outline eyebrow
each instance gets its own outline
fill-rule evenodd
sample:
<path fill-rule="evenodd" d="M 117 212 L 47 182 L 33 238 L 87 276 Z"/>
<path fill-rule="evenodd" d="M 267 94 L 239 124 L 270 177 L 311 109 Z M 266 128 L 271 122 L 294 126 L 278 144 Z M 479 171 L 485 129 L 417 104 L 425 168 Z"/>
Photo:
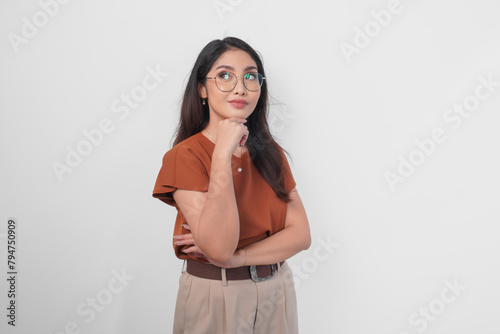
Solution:
<path fill-rule="evenodd" d="M 232 66 L 226 65 L 221 65 L 216 68 L 217 71 L 220 68 L 226 68 L 233 71 L 235 70 Z M 249 66 L 245 68 L 244 71 L 247 71 L 253 69 L 257 70 L 257 67 L 255 66 Z"/>

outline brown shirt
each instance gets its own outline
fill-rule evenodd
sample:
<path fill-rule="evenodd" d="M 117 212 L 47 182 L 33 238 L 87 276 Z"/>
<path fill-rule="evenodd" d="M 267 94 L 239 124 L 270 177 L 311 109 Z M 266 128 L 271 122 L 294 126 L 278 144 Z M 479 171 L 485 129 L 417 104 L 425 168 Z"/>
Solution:
<path fill-rule="evenodd" d="M 240 235 L 238 248 L 251 244 L 277 232 L 284 228 L 287 203 L 279 199 L 272 189 L 251 161 L 250 154 L 247 149 L 240 158 L 233 155 L 231 159 L 234 190 L 239 214 L 240 226 Z M 216 145 L 200 131 L 171 148 L 163 157 L 163 163 L 158 175 L 152 196 L 178 209 L 174 229 L 174 235 L 191 233 L 181 226 L 187 222 L 180 209 L 172 196 L 172 191 L 179 189 L 191 190 L 203 192 L 208 191 L 210 177 L 212 154 Z M 294 189 L 296 184 L 284 152 L 280 150 L 285 168 L 285 187 L 288 192 Z M 207 260 L 183 253 L 182 250 L 189 247 L 173 245 L 176 256 L 181 259 L 189 258 L 203 262 L 207 262 Z"/>

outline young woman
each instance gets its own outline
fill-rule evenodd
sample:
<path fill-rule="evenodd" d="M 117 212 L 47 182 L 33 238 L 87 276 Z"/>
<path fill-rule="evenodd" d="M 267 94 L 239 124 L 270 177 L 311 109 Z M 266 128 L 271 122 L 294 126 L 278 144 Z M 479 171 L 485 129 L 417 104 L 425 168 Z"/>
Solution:
<path fill-rule="evenodd" d="M 185 262 L 186 270 L 181 272 L 174 319 L 174 333 L 203 334 L 234 333 L 298 333 L 296 300 L 292 274 L 285 260 L 310 246 L 310 233 L 308 220 L 283 149 L 274 141 L 267 122 L 268 98 L 266 79 L 262 62 L 255 50 L 238 38 L 228 37 L 221 40 L 213 40 L 204 47 L 194 65 L 184 95 L 174 146 L 165 154 L 152 195 L 177 209 L 173 243 L 176 256 Z"/>

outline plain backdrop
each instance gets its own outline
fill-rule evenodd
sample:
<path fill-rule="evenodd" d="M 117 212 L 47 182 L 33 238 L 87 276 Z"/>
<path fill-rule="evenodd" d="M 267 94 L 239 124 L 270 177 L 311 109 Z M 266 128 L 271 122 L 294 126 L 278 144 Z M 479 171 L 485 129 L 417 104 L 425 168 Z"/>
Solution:
<path fill-rule="evenodd" d="M 170 333 L 182 260 L 175 258 L 171 243 L 176 210 L 151 196 L 164 153 L 171 147 L 183 90 L 198 53 L 211 40 L 231 36 L 242 38 L 262 54 L 272 102 L 269 118 L 274 136 L 290 154 L 289 162 L 312 229 L 312 247 L 288 260 L 295 274 L 301 333 L 382 334 L 498 334 L 500 330 L 500 263 L 499 252 L 500 122 L 500 3 L 494 0 L 274 1 L 253 0 L 189 1 L 9 1 L 0 2 L 0 260 L 1 266 L 0 329 L 1 333 L 77 333 L 100 334 Z M 8 326 L 7 223 L 12 217 L 17 223 L 16 327 Z"/>

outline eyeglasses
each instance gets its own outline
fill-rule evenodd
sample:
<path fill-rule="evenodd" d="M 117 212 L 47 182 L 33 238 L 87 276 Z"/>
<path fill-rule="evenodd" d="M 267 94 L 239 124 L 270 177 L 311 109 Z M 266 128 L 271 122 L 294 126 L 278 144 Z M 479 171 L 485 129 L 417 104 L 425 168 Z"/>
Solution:
<path fill-rule="evenodd" d="M 246 89 L 250 91 L 258 91 L 262 85 L 265 78 L 260 73 L 256 72 L 249 72 L 241 76 L 237 76 L 231 72 L 220 72 L 217 76 L 213 77 L 207 77 L 207 79 L 214 79 L 215 83 L 219 90 L 226 92 L 230 91 L 234 89 L 237 83 L 238 77 L 243 77 L 243 83 Z"/>

